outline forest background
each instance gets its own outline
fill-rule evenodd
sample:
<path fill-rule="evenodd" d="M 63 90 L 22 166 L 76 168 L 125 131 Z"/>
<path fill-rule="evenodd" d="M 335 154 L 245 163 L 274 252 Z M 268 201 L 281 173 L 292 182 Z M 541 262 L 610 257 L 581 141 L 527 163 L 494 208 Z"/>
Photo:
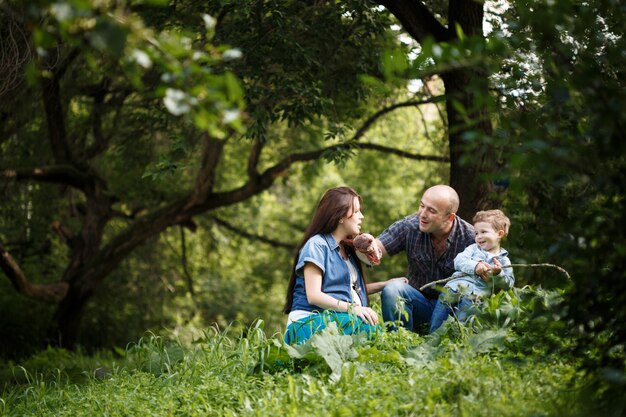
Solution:
<path fill-rule="evenodd" d="M 585 358 L 583 367 L 610 372 L 609 382 L 623 388 L 626 332 L 624 262 L 624 84 L 624 6 L 614 1 L 485 2 L 457 1 L 407 4 L 401 1 L 221 1 L 198 3 L 190 1 L 38 1 L 1 1 L 2 77 L 0 86 L 1 264 L 6 279 L 0 280 L 0 336 L 2 357 L 18 361 L 50 345 L 93 352 L 138 341 L 147 331 L 188 342 L 212 325 L 245 329 L 261 317 L 269 334 L 285 329 L 281 309 L 294 250 L 321 194 L 330 186 L 351 185 L 364 197 L 365 230 L 376 235 L 395 220 L 415 211 L 425 188 L 436 183 L 450 183 L 461 193 L 461 216 L 469 221 L 478 209 L 501 207 L 514 221 L 506 246 L 515 264 L 553 263 L 570 271 L 571 282 L 551 268 L 516 269 L 517 288 L 528 284 L 558 290 L 564 297 L 545 317 L 574 340 L 575 353 Z M 403 275 L 406 261 L 399 255 L 368 271 L 370 281 Z"/>

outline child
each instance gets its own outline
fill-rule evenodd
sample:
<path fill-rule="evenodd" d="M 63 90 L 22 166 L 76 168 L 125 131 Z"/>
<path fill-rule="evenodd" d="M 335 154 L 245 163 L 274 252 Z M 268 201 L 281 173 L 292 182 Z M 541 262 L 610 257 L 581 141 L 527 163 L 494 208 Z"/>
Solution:
<path fill-rule="evenodd" d="M 445 285 L 444 291 L 439 297 L 431 318 L 430 332 L 437 330 L 451 313 L 453 306 L 459 314 L 459 318 L 462 322 L 466 316 L 461 310 L 472 303 L 473 299 L 489 296 L 496 288 L 509 289 L 514 285 L 514 277 L 512 268 L 503 268 L 511 264 L 507 251 L 500 246 L 500 242 L 509 233 L 510 221 L 501 210 L 479 211 L 473 218 L 475 233 L 475 243 L 469 246 L 455 257 L 454 263 L 456 271 L 453 276 L 454 278 Z"/>

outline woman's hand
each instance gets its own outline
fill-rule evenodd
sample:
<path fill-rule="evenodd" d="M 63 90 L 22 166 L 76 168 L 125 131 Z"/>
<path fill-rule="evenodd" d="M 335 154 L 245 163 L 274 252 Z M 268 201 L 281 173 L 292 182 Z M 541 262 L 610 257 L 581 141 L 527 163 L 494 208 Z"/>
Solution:
<path fill-rule="evenodd" d="M 379 321 L 377 313 L 372 309 L 368 307 L 358 306 L 354 306 L 353 309 L 354 313 L 359 317 L 366 323 L 372 325 L 376 325 Z"/>

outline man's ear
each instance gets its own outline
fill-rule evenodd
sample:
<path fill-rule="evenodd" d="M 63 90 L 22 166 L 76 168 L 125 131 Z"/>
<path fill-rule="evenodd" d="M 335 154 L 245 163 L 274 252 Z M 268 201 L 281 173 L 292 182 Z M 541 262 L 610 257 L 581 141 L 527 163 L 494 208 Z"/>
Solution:
<path fill-rule="evenodd" d="M 452 222 L 456 218 L 456 214 L 453 212 L 451 212 L 448 216 L 448 220 Z"/>

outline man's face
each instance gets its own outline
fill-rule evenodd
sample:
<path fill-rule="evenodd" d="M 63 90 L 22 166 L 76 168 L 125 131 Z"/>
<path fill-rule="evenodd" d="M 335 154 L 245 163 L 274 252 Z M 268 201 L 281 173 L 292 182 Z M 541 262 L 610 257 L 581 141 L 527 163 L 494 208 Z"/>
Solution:
<path fill-rule="evenodd" d="M 438 233 L 446 230 L 453 216 L 449 212 L 449 201 L 447 197 L 428 189 L 424 194 L 420 203 L 418 214 L 419 218 L 419 227 L 422 232 L 427 233 Z"/>

